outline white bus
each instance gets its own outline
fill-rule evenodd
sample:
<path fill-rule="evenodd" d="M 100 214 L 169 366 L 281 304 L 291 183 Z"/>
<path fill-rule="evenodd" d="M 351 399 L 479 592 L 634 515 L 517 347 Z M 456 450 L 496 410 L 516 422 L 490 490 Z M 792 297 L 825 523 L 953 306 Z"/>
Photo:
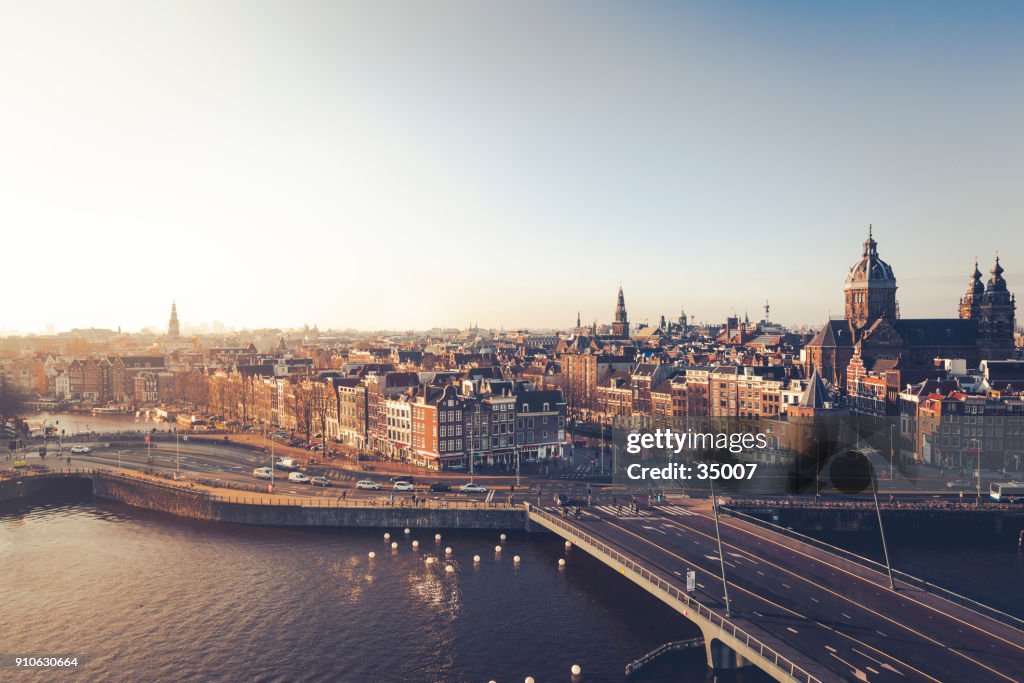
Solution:
<path fill-rule="evenodd" d="M 990 498 L 995 501 L 1000 502 L 1015 502 L 1024 504 L 1024 482 L 994 482 L 990 484 Z"/>

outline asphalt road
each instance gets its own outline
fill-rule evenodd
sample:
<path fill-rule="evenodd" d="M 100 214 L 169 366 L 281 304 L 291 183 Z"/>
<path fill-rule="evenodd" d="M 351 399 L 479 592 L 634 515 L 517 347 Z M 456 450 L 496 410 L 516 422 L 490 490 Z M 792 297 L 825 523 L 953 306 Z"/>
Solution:
<path fill-rule="evenodd" d="M 838 677 L 850 680 L 971 682 L 1024 680 L 1024 633 L 908 586 L 900 585 L 895 593 L 889 589 L 887 576 L 806 545 L 734 519 L 720 519 L 732 613 L 740 619 L 751 621 L 806 657 L 830 669 Z M 724 607 L 717 542 L 708 502 L 701 506 L 666 506 L 632 516 L 605 504 L 584 511 L 577 525 L 665 574 L 677 577 L 683 588 L 687 568 L 697 570 L 697 599 L 713 607 Z"/>

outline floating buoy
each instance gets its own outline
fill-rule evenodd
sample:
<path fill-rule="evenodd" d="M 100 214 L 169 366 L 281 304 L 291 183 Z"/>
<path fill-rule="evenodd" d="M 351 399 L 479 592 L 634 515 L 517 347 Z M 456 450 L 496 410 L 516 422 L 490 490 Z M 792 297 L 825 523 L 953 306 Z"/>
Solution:
<path fill-rule="evenodd" d="M 519 555 L 515 555 L 513 558 L 514 563 L 518 564 L 520 561 L 520 557 Z"/>
<path fill-rule="evenodd" d="M 394 550 L 398 548 L 398 546 L 397 542 L 392 542 L 391 544 L 391 548 Z"/>
<path fill-rule="evenodd" d="M 419 544 L 417 540 L 413 540 L 412 543 L 412 547 L 414 548 L 418 548 Z"/>
<path fill-rule="evenodd" d="M 563 559 L 559 559 L 558 562 L 558 566 L 560 567 L 564 567 L 565 565 L 565 560 Z"/>
<path fill-rule="evenodd" d="M 455 570 L 453 566 L 449 564 L 450 565 L 446 565 L 445 570 L 446 573 L 453 573 Z"/>
<path fill-rule="evenodd" d="M 387 531 L 384 535 L 384 539 L 387 540 L 391 539 L 390 538 L 390 533 L 387 533 Z"/>
<path fill-rule="evenodd" d="M 375 557 L 375 552 L 371 551 L 370 551 L 368 556 L 369 556 L 370 559 L 374 559 Z"/>
<path fill-rule="evenodd" d="M 572 675 L 577 676 L 581 674 L 582 670 L 581 668 L 578 664 L 574 664 L 573 666 L 572 664 L 571 671 Z"/>
<path fill-rule="evenodd" d="M 566 541 L 565 543 L 565 547 L 567 550 L 571 548 L 572 546 L 571 542 L 570 541 Z"/>
<path fill-rule="evenodd" d="M 474 563 L 479 563 L 481 560 L 480 556 L 478 555 L 474 555 L 473 559 Z"/>
<path fill-rule="evenodd" d="M 445 549 L 445 553 L 446 555 L 450 555 L 452 552 L 452 548 L 450 547 L 446 547 Z"/>
<path fill-rule="evenodd" d="M 502 547 L 500 545 L 496 545 L 498 546 L 495 546 L 495 551 L 496 553 L 500 553 L 502 551 Z"/>
<path fill-rule="evenodd" d="M 409 528 L 405 528 L 403 533 L 407 535 L 410 534 L 410 530 Z"/>
<path fill-rule="evenodd" d="M 437 533 L 439 534 L 435 534 L 435 541 L 440 541 L 442 537 L 441 534 Z"/>
<path fill-rule="evenodd" d="M 532 677 L 526 677 L 524 683 L 535 683 L 535 679 Z"/>
<path fill-rule="evenodd" d="M 426 564 L 431 565 L 429 564 L 433 564 L 434 560 L 434 558 L 428 556 L 426 559 Z"/>
<path fill-rule="evenodd" d="M 500 539 L 501 541 L 505 541 L 507 537 L 506 538 L 506 534 L 502 533 L 501 535 L 500 533 Z"/>

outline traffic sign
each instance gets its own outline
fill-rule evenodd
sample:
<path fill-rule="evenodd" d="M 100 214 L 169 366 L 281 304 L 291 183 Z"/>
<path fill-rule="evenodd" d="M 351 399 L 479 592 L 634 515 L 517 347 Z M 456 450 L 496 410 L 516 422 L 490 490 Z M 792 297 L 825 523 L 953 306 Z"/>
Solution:
<path fill-rule="evenodd" d="M 687 570 L 686 577 L 686 588 L 687 592 L 693 592 L 696 586 L 696 582 L 695 577 L 696 575 L 694 570 Z"/>

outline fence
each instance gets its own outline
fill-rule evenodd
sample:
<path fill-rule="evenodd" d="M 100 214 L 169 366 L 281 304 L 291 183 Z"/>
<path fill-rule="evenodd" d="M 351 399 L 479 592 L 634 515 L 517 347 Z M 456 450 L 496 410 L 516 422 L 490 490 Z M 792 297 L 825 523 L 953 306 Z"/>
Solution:
<path fill-rule="evenodd" d="M 699 615 L 757 653 L 766 660 L 773 663 L 779 670 L 790 675 L 794 680 L 821 683 L 820 679 L 813 676 L 808 672 L 761 641 L 678 588 L 669 580 L 657 575 L 589 534 L 557 517 L 526 502 L 528 512 L 563 530 L 571 538 L 583 541 L 632 572 L 641 579 L 654 586 L 693 610 Z"/>

